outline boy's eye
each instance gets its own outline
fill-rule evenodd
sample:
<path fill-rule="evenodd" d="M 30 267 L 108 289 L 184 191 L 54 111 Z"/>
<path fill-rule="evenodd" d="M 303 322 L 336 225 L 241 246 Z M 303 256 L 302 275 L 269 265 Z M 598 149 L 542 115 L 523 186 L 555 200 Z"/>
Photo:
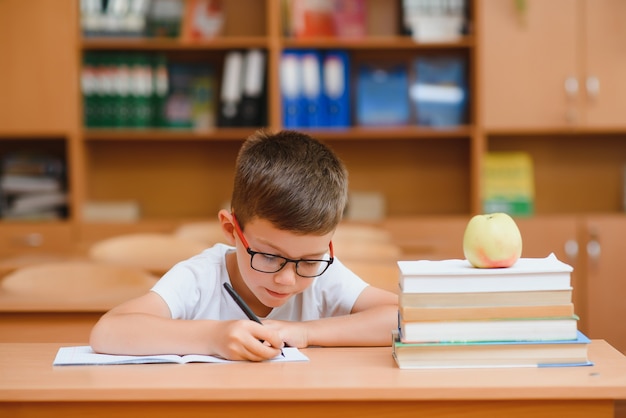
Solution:
<path fill-rule="evenodd" d="M 271 254 L 267 254 L 263 253 L 262 255 L 264 261 L 269 263 L 278 262 L 282 259 L 281 258 L 277 256 Z"/>
<path fill-rule="evenodd" d="M 301 263 L 305 264 L 307 266 L 316 266 L 320 263 L 319 262 L 318 260 L 301 260 Z"/>

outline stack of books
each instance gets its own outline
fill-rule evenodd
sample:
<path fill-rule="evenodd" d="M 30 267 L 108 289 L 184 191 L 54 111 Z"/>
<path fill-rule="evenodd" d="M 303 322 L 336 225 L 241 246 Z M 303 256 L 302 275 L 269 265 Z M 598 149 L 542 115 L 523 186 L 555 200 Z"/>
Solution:
<path fill-rule="evenodd" d="M 44 153 L 13 152 L 6 155 L 0 160 L 0 218 L 4 220 L 53 220 L 62 219 L 67 216 L 67 198 L 65 172 L 65 163 L 61 157 Z"/>
<path fill-rule="evenodd" d="M 517 367 L 530 367 L 590 365 L 587 355 L 589 339 L 577 329 L 577 321 L 572 300 L 571 273 L 573 269 L 552 254 L 545 258 L 520 258 L 513 267 L 497 269 L 477 269 L 466 260 L 416 261 L 399 261 L 400 278 L 399 330 L 393 334 L 393 355 L 400 368 Z"/>

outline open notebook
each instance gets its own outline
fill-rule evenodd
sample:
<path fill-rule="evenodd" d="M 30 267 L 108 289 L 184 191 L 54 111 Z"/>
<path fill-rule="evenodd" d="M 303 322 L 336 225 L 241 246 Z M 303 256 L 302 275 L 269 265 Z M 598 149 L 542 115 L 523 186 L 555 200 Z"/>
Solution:
<path fill-rule="evenodd" d="M 90 346 L 70 346 L 60 348 L 57 353 L 53 365 L 57 366 L 68 365 L 110 365 L 133 364 L 164 363 L 177 363 L 181 364 L 194 362 L 215 363 L 233 363 L 234 361 L 215 356 L 201 355 L 187 355 L 183 356 L 175 355 L 154 355 L 140 356 L 118 355 L 100 354 L 93 351 Z M 295 347 L 283 347 L 284 357 L 280 355 L 268 361 L 271 362 L 290 362 L 309 361 L 308 357 L 303 354 Z"/>

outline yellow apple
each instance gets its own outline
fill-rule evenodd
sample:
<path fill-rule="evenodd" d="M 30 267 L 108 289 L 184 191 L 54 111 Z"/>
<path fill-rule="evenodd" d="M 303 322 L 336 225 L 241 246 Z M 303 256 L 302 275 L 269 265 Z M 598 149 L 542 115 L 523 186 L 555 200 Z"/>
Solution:
<path fill-rule="evenodd" d="M 471 218 L 466 227 L 463 239 L 463 249 L 465 257 L 475 268 L 500 268 L 513 266 L 520 257 L 522 252 L 522 238 L 518 226 L 512 217 L 505 213 L 479 214 Z"/>

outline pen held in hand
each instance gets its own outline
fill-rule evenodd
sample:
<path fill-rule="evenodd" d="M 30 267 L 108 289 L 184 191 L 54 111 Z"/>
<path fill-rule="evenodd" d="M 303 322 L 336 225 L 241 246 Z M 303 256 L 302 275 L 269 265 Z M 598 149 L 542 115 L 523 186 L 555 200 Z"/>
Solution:
<path fill-rule="evenodd" d="M 260 320 L 254 313 L 251 309 L 234 289 L 229 283 L 222 284 L 229 294 L 246 315 L 249 319 L 258 323 L 261 324 L 263 323 Z M 284 358 L 284 354 L 281 348 L 281 354 Z"/>

